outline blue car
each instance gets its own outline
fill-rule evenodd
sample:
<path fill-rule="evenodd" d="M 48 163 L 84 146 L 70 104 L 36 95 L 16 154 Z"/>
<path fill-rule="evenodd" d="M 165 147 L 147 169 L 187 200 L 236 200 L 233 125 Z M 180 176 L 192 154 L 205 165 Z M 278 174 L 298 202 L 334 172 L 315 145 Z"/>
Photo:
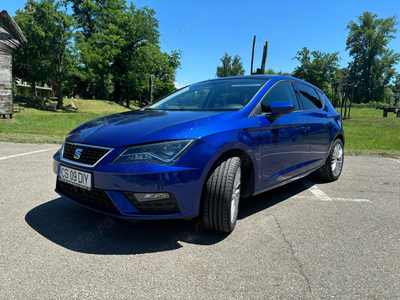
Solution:
<path fill-rule="evenodd" d="M 57 175 L 56 192 L 63 197 L 96 211 L 127 219 L 190 219 L 198 216 L 206 227 L 212 230 L 230 233 L 234 228 L 238 219 L 239 200 L 256 195 L 306 176 L 313 172 L 327 181 L 333 181 L 339 178 L 343 167 L 345 139 L 340 115 L 320 89 L 304 81 L 288 76 L 250 75 L 209 80 L 187 86 L 140 110 L 110 115 L 84 123 L 69 133 L 62 147 L 54 156 L 54 171 Z"/>

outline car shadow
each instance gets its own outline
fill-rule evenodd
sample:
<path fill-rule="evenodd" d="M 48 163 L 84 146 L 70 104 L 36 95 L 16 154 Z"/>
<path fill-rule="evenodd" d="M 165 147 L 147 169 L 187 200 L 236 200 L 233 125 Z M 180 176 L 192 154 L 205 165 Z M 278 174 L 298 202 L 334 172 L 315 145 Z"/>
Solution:
<path fill-rule="evenodd" d="M 134 223 L 95 212 L 81 206 L 63 198 L 59 197 L 34 208 L 26 214 L 25 220 L 35 231 L 49 240 L 63 247 L 77 252 L 107 255 L 127 255 L 159 252 L 175 250 L 182 247 L 181 242 L 208 245 L 216 244 L 226 238 L 227 234 L 209 231 L 203 228 L 200 223 L 194 221 L 190 222 L 182 220 L 144 221 Z"/>
<path fill-rule="evenodd" d="M 207 230 L 198 219 L 190 222 L 183 220 L 143 221 L 135 223 L 101 214 L 90 210 L 63 198 L 59 197 L 34 208 L 26 214 L 25 219 L 28 225 L 45 238 L 65 248 L 78 252 L 91 254 L 114 255 L 126 255 L 151 253 L 176 250 L 182 247 L 181 242 L 202 245 L 212 245 L 223 241 L 228 235 Z M 277 204 L 304 190 L 304 185 L 295 182 L 287 185 L 242 201 L 240 206 L 239 219 L 243 219 Z"/>
<path fill-rule="evenodd" d="M 240 209 L 238 219 L 243 219 L 248 217 L 254 214 L 267 209 L 279 203 L 299 194 L 307 189 L 299 180 L 292 182 L 285 185 L 249 198 L 241 200 Z M 315 181 L 311 178 L 309 178 L 313 182 Z"/>

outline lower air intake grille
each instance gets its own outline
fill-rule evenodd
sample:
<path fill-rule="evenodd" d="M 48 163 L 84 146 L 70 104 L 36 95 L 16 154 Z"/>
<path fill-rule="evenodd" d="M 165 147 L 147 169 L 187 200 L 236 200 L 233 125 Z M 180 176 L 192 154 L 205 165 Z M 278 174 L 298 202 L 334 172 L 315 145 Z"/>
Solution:
<path fill-rule="evenodd" d="M 105 191 L 98 189 L 94 188 L 90 191 L 70 184 L 65 182 L 61 181 L 57 178 L 57 184 L 56 188 L 60 193 L 73 200 L 81 204 L 92 208 L 101 211 L 114 214 L 119 215 L 121 214 L 114 204 L 107 195 Z"/>

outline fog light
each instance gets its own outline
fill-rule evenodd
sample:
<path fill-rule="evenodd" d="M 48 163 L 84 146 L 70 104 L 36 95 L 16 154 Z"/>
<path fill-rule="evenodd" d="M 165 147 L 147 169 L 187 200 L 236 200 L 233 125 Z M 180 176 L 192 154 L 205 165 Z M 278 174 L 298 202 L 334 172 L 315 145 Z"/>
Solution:
<path fill-rule="evenodd" d="M 134 195 L 138 202 L 142 202 L 158 200 L 170 199 L 171 198 L 169 194 L 170 193 L 135 193 Z"/>

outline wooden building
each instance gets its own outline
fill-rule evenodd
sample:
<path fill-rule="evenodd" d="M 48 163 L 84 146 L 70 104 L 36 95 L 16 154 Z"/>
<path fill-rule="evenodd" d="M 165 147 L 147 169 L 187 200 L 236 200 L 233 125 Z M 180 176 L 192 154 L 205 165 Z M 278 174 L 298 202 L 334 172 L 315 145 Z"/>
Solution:
<path fill-rule="evenodd" d="M 6 118 L 6 116 L 10 116 L 11 119 L 14 112 L 13 111 L 12 79 L 12 56 L 16 49 L 22 44 L 27 42 L 27 41 L 24 35 L 21 31 L 19 27 L 6 11 L 4 9 L 0 14 L 0 117 Z"/>

